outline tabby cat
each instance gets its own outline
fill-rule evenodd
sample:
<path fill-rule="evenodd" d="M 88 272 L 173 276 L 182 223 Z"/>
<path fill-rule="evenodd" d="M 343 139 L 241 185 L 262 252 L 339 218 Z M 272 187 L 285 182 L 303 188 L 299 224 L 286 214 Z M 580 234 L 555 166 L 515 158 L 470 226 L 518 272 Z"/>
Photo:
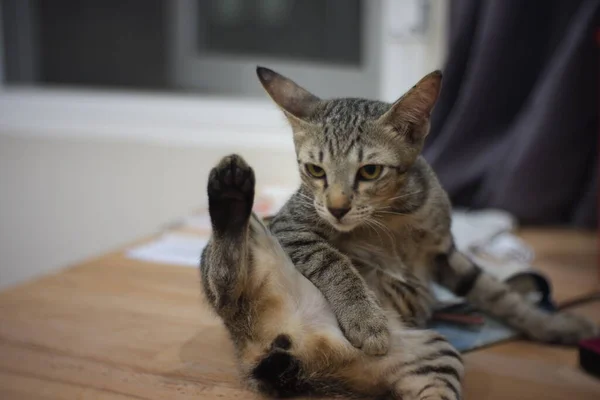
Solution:
<path fill-rule="evenodd" d="M 566 313 L 549 314 L 536 308 L 503 283 L 488 275 L 455 248 L 451 234 L 451 204 L 434 173 L 420 154 L 429 129 L 429 119 L 441 87 L 442 74 L 438 71 L 428 74 L 393 104 L 356 98 L 322 100 L 291 80 L 267 68 L 257 67 L 257 75 L 266 91 L 283 112 L 291 125 L 302 185 L 271 222 L 270 229 L 298 270 L 318 288 L 330 305 L 342 331 L 351 344 L 370 355 L 386 355 L 390 347 L 390 319 L 388 310 L 396 311 L 391 318 L 409 326 L 423 327 L 431 314 L 433 301 L 429 286 L 432 280 L 467 298 L 471 303 L 538 341 L 571 344 L 597 333 L 597 327 L 586 319 Z"/>
<path fill-rule="evenodd" d="M 389 350 L 385 356 L 372 356 L 354 347 L 342 333 L 331 305 L 314 285 L 298 271 L 277 240 L 251 211 L 254 198 L 254 173 L 241 157 L 234 155 L 225 158 L 210 172 L 208 186 L 209 208 L 213 234 L 201 257 L 202 288 L 207 302 L 223 321 L 235 346 L 241 374 L 253 389 L 272 396 L 285 397 L 300 394 L 363 396 L 409 400 L 457 400 L 461 398 L 461 381 L 464 372 L 461 357 L 443 337 L 431 331 L 404 328 L 399 320 L 389 319 Z"/>

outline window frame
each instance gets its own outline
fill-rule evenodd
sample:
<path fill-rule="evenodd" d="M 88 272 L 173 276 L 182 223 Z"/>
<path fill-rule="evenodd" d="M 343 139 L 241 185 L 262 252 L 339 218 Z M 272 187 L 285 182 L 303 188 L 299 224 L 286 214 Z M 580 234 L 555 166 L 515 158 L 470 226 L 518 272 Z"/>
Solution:
<path fill-rule="evenodd" d="M 165 144 L 191 144 L 212 147 L 260 147 L 290 151 L 293 147 L 290 129 L 281 112 L 267 96 L 262 99 L 145 92 L 140 91 L 18 85 L 6 84 L 4 78 L 3 51 L 0 51 L 0 134 L 27 137 L 40 137 L 135 141 Z M 376 98 L 392 102 L 433 66 L 438 67 L 443 55 L 439 48 L 444 42 L 439 38 L 445 38 L 445 22 L 430 32 L 420 32 L 413 28 L 421 23 L 423 16 L 414 11 L 420 0 L 405 0 L 400 5 L 391 0 L 372 0 L 381 2 L 380 28 L 381 46 L 379 57 L 380 79 Z M 438 17 L 444 14 L 446 6 L 435 0 L 432 4 Z M 2 11 L 0 2 L 0 44 L 3 45 L 2 30 Z M 432 39 L 438 43 L 433 50 L 433 58 L 430 49 Z M 392 7 L 397 18 L 390 18 Z"/>

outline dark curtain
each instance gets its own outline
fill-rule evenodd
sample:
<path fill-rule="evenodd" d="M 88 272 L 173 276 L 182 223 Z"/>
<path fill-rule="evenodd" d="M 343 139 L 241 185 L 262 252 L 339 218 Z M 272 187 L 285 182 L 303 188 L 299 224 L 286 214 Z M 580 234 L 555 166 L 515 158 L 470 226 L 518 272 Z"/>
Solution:
<path fill-rule="evenodd" d="M 477 209 L 493 207 L 509 211 L 525 225 L 565 225 L 596 228 L 598 203 L 598 134 L 599 95 L 600 0 L 452 0 L 450 7 L 449 55 L 444 70 L 444 81 L 440 98 L 432 116 L 432 128 L 424 153 L 426 159 L 432 164 L 455 206 Z"/>

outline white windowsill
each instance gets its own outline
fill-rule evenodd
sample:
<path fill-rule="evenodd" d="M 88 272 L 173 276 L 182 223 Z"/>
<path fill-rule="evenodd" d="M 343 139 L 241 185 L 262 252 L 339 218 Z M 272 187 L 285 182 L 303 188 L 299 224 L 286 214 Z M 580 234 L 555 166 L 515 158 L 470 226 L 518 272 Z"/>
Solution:
<path fill-rule="evenodd" d="M 268 99 L 263 100 L 152 93 L 24 87 L 5 86 L 0 91 L 0 134 L 34 137 L 66 138 L 120 141 L 133 141 L 171 145 L 194 145 L 210 147 L 224 147 L 231 146 L 288 150 L 293 148 L 291 132 L 280 110 Z"/>

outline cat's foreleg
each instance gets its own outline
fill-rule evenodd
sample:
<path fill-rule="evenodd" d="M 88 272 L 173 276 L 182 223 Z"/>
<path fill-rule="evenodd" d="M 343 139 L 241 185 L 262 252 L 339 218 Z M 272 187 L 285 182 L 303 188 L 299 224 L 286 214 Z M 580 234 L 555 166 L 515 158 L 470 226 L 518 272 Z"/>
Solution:
<path fill-rule="evenodd" d="M 573 345 L 582 339 L 594 336 L 598 333 L 598 327 L 587 319 L 565 312 L 551 314 L 543 311 L 524 299 L 519 293 L 513 290 L 506 284 L 484 272 L 464 254 L 457 250 L 455 246 L 451 245 L 448 250 L 436 258 L 434 277 L 444 286 L 448 288 L 458 295 L 464 297 L 475 306 L 510 325 L 532 339 L 544 342 Z"/>
<path fill-rule="evenodd" d="M 339 251 L 320 234 L 313 232 L 304 225 L 295 221 L 292 215 L 281 215 L 272 222 L 271 229 L 293 262 L 297 269 L 319 289 L 331 306 L 342 330 L 352 345 L 370 355 L 383 355 L 389 350 L 389 337 L 388 322 L 376 296 L 367 285 L 348 257 Z"/>

